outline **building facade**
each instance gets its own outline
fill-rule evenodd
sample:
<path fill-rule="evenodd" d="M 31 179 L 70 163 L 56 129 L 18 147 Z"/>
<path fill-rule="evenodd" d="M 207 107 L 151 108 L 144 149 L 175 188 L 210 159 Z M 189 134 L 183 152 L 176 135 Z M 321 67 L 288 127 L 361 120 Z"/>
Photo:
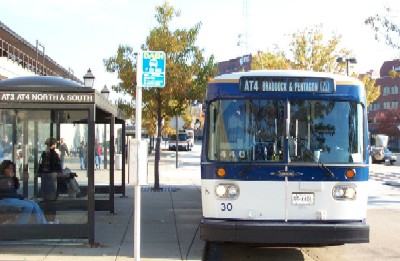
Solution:
<path fill-rule="evenodd" d="M 45 53 L 45 47 L 38 41 L 34 44 L 30 43 L 0 21 L 0 80 L 10 78 L 21 76 L 32 76 L 37 75 L 56 76 L 72 80 L 82 84 L 82 80 L 74 76 L 72 69 L 65 69 L 48 56 Z"/>
<path fill-rule="evenodd" d="M 252 54 L 247 54 L 249 55 L 246 55 L 218 63 L 218 75 L 232 73 L 234 72 L 247 71 L 251 70 Z"/>
<path fill-rule="evenodd" d="M 378 122 L 377 118 L 379 114 L 383 113 L 387 114 L 391 113 L 391 119 L 387 126 L 394 130 L 388 130 L 389 133 L 382 133 L 390 136 L 389 142 L 389 146 L 395 149 L 399 149 L 400 123 L 400 95 L 399 91 L 400 81 L 400 76 L 393 77 L 389 74 L 392 72 L 400 73 L 400 59 L 389 61 L 385 61 L 380 68 L 380 77 L 376 79 L 376 86 L 380 86 L 380 96 L 372 103 L 368 106 L 368 113 L 369 129 L 371 134 L 372 142 L 374 139 L 374 135 L 381 133 L 382 129 Z M 398 124 L 396 124 L 396 119 L 392 118 L 397 114 L 399 115 Z"/>

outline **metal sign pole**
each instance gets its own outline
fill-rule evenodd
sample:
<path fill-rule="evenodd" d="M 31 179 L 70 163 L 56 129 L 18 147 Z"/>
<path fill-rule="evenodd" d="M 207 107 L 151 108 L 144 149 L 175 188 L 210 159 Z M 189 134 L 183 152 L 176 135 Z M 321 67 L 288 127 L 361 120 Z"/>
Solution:
<path fill-rule="evenodd" d="M 136 96 L 136 106 L 135 129 L 135 133 L 137 154 L 137 162 L 136 166 L 137 168 L 134 187 L 135 192 L 134 221 L 134 257 L 136 261 L 140 261 L 140 240 L 141 242 L 140 234 L 141 226 L 140 228 L 141 212 L 141 190 L 139 184 L 139 178 L 140 164 L 139 155 L 140 151 L 139 150 L 139 146 L 141 139 L 141 132 L 142 110 L 142 86 L 141 81 L 137 81 Z M 137 59 L 138 65 L 140 64 L 139 60 L 141 60 L 141 54 L 139 54 Z M 139 66 L 136 67 L 139 68 Z"/>
<path fill-rule="evenodd" d="M 147 155 L 147 150 L 144 154 L 141 150 L 146 149 L 144 143 L 141 142 L 142 114 L 142 87 L 164 87 L 165 83 L 165 71 L 166 57 L 164 52 L 156 51 L 140 51 L 137 56 L 137 72 L 136 105 L 135 130 L 136 132 L 136 175 L 135 186 L 134 229 L 134 257 L 136 261 L 140 261 L 140 240 L 141 202 L 141 185 L 145 183 L 147 184 L 147 167 L 143 165 L 148 163 L 142 161 L 144 158 L 143 154 Z"/>

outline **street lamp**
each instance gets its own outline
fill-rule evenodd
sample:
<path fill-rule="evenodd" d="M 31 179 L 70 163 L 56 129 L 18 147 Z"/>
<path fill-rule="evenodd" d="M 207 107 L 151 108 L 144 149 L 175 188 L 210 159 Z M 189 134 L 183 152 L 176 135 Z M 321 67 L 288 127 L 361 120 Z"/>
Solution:
<path fill-rule="evenodd" d="M 107 99 L 109 98 L 110 91 L 108 89 L 106 85 L 104 85 L 103 89 L 101 91 L 102 95 Z"/>
<path fill-rule="evenodd" d="M 104 158 L 103 162 L 104 166 L 104 169 L 107 169 L 108 162 L 107 157 L 107 151 L 108 147 L 107 140 L 107 125 L 108 124 L 104 123 L 104 139 L 103 137 L 104 143 Z M 110 92 L 105 84 L 102 90 L 101 89 L 101 94 L 108 100 Z"/>
<path fill-rule="evenodd" d="M 83 77 L 84 81 L 84 86 L 89 88 L 93 88 L 95 78 L 90 69 L 90 67 L 87 72 Z"/>
<path fill-rule="evenodd" d="M 346 62 L 346 74 L 348 77 L 349 73 L 349 63 L 353 64 L 357 64 L 357 60 L 354 58 L 347 58 L 339 57 L 335 60 L 339 63 Z"/>

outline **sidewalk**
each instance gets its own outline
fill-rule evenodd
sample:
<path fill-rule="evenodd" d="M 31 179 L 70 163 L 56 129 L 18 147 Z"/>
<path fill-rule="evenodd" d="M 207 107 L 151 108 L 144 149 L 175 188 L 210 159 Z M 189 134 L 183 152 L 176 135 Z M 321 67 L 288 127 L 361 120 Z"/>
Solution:
<path fill-rule="evenodd" d="M 154 154 L 149 159 L 149 186 L 142 187 L 141 230 L 141 260 L 202 260 L 204 242 L 200 240 L 198 228 L 201 217 L 200 172 L 199 157 L 185 158 L 184 162 L 180 162 L 177 170 L 175 166 L 175 152 L 167 151 L 162 151 L 160 166 L 160 182 L 161 192 L 152 192 L 154 170 L 153 166 Z M 108 212 L 96 212 L 95 227 L 95 237 L 96 247 L 91 247 L 86 240 L 80 240 L 14 241 L 0 242 L 0 260 L 41 260 L 45 261 L 52 260 L 62 261 L 67 260 L 134 260 L 134 184 L 128 184 L 126 188 L 126 197 L 122 198 L 117 195 L 115 199 L 115 215 Z"/>

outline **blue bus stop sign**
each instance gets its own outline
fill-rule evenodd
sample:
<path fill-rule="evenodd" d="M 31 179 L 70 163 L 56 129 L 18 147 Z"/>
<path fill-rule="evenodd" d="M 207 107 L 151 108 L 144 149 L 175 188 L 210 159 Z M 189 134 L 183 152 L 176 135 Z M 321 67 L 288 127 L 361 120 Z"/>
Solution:
<path fill-rule="evenodd" d="M 143 51 L 138 54 L 137 67 L 137 84 L 142 87 L 159 87 L 161 88 L 165 86 L 165 79 L 166 59 L 165 52 L 159 51 Z"/>

